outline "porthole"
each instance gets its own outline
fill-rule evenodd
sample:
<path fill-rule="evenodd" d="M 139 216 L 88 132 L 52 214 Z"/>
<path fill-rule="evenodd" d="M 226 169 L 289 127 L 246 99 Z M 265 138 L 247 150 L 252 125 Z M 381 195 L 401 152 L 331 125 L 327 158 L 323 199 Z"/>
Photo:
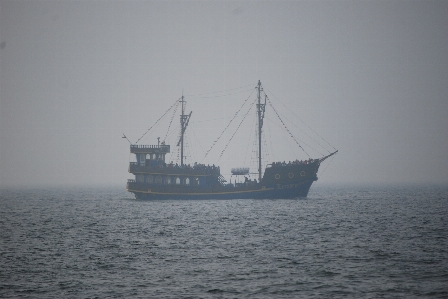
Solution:
<path fill-rule="evenodd" d="M 275 179 L 280 179 L 280 175 L 279 174 L 275 174 Z"/>
<path fill-rule="evenodd" d="M 306 175 L 305 171 L 301 171 L 300 174 L 301 176 L 305 176 Z"/>
<path fill-rule="evenodd" d="M 293 178 L 294 177 L 294 173 L 289 173 L 288 176 L 289 178 Z"/>

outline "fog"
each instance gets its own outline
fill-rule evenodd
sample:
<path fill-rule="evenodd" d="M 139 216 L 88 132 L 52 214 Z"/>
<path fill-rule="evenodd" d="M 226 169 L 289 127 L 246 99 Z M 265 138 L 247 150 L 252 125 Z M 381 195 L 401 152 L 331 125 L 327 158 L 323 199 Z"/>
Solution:
<path fill-rule="evenodd" d="M 291 123 L 284 122 L 296 137 L 304 131 L 328 149 L 320 152 L 323 156 L 335 148 L 340 152 L 321 166 L 318 184 L 373 183 L 448 183 L 448 3 L 444 1 L 5 1 L 0 1 L 0 186 L 26 186 L 120 184 L 124 187 L 130 175 L 127 171 L 131 157 L 128 141 L 122 137 L 123 132 L 134 144 L 183 93 L 187 102 L 187 113 L 193 111 L 187 133 L 190 137 L 188 163 L 198 162 L 221 165 L 224 172 L 240 165 L 252 140 L 238 131 L 224 156 L 219 157 L 228 140 L 221 140 L 205 159 L 204 155 L 260 80 L 271 101 Z M 275 144 L 265 141 L 272 152 L 265 162 L 308 158 L 296 146 L 287 133 L 283 144 L 278 135 L 266 127 L 264 138 L 275 136 Z M 164 138 L 172 116 L 169 112 L 161 124 L 146 134 L 138 144 L 157 144 L 157 137 Z M 172 161 L 176 159 L 178 135 L 172 133 L 166 141 L 171 145 Z M 265 123 L 279 127 L 279 119 L 267 106 Z M 173 133 L 179 126 L 179 116 L 175 114 L 171 129 Z M 322 157 L 319 153 L 311 152 L 313 158 Z M 249 122 L 243 128 L 252 128 L 253 123 Z"/>

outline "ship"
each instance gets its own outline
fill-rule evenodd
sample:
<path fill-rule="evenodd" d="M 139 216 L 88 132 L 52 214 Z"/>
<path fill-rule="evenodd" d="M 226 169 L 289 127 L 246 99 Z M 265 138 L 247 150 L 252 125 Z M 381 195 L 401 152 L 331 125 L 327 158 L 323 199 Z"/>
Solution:
<path fill-rule="evenodd" d="M 138 144 L 139 140 L 133 144 L 123 133 L 123 138 L 128 139 L 130 146 L 130 153 L 135 155 L 135 162 L 130 162 L 128 172 L 134 175 L 134 179 L 128 179 L 126 189 L 135 195 L 136 199 L 152 200 L 175 199 L 290 199 L 308 196 L 311 185 L 318 179 L 317 174 L 321 163 L 336 154 L 337 149 L 322 157 L 284 162 L 272 162 L 266 164 L 263 173 L 262 162 L 262 141 L 263 121 L 265 116 L 267 95 L 263 92 L 263 88 L 259 80 L 254 90 L 257 94 L 255 99 L 256 107 L 258 147 L 257 171 L 252 174 L 259 178 L 248 179 L 251 173 L 248 167 L 236 167 L 231 169 L 232 176 L 245 178 L 228 182 L 221 173 L 220 167 L 216 165 L 207 165 L 196 162 L 192 164 L 184 163 L 184 138 L 192 113 L 185 114 L 185 98 L 183 94 L 177 103 L 181 105 L 179 140 L 176 147 L 180 147 L 180 163 L 166 162 L 166 155 L 171 152 L 171 146 L 158 138 L 157 144 L 149 145 Z"/>

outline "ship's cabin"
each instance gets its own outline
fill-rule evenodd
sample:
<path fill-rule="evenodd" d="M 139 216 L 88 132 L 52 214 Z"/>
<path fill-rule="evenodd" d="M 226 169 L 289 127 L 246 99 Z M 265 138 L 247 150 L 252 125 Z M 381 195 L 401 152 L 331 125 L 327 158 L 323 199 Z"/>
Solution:
<path fill-rule="evenodd" d="M 130 145 L 130 152 L 136 155 L 136 162 L 130 162 L 129 168 L 129 172 L 135 175 L 135 180 L 128 181 L 142 184 L 157 185 L 192 186 L 204 186 L 213 185 L 215 181 L 217 182 L 220 175 L 220 168 L 214 165 L 209 165 L 194 163 L 194 165 L 185 164 L 181 165 L 165 162 L 166 153 L 170 153 L 170 145 L 160 144 L 162 145 Z"/>
<path fill-rule="evenodd" d="M 170 145 L 160 144 L 162 145 L 130 145 L 130 152 L 135 154 L 136 156 L 137 165 L 142 166 L 155 166 L 161 163 L 165 163 L 165 155 L 170 152 Z"/>

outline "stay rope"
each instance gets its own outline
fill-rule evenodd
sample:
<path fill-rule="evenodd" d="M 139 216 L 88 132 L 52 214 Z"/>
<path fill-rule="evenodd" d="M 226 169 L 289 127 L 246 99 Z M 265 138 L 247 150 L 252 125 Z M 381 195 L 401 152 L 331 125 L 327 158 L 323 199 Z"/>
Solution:
<path fill-rule="evenodd" d="M 311 158 L 310 156 L 300 144 L 287 127 L 279 115 L 277 111 L 273 106 L 269 98 L 269 97 L 266 96 L 268 102 L 270 106 L 273 110 L 281 122 L 284 127 L 291 137 L 296 143 L 303 151 L 309 158 Z"/>
<path fill-rule="evenodd" d="M 217 139 L 215 140 L 210 148 L 206 153 L 204 157 L 205 159 L 209 153 L 220 139 L 225 132 L 229 127 L 233 121 L 237 116 L 238 114 L 242 109 L 252 95 L 255 90 L 254 88 L 251 93 L 243 103 L 237 112 L 236 111 L 233 117 L 225 128 L 221 133 Z"/>
<path fill-rule="evenodd" d="M 135 144 L 137 144 L 151 129 L 166 115 L 174 106 L 178 104 L 179 99 L 178 99 L 157 121 L 138 139 Z"/>
<path fill-rule="evenodd" d="M 172 115 L 170 121 L 166 134 L 163 140 L 163 142 L 165 142 L 169 132 L 175 115 L 179 106 L 180 102 L 181 101 L 176 101 L 177 104 L 176 105 Z"/>
<path fill-rule="evenodd" d="M 323 156 L 325 155 L 320 152 L 320 151 L 316 149 L 312 146 L 304 141 L 299 139 L 300 143 L 305 145 L 307 147 L 317 152 L 319 155 Z M 275 125 L 279 127 L 280 128 L 282 128 L 283 127 L 279 124 L 273 121 L 272 119 L 268 118 L 267 119 Z M 316 142 L 315 140 L 310 137 L 312 140 Z M 299 129 L 301 128 L 298 129 L 303 132 L 303 131 Z"/>
<path fill-rule="evenodd" d="M 248 86 L 253 86 L 253 84 L 249 84 L 251 85 L 248 85 L 231 89 L 224 90 L 220 91 L 213 92 L 200 94 L 194 95 L 186 95 L 187 97 L 192 98 L 208 98 L 219 97 L 237 94 L 244 92 L 246 92 L 251 90 L 253 89 L 246 89 L 246 90 L 234 93 L 227 94 L 225 95 L 207 96 L 206 95 L 218 94 L 221 93 L 228 92 L 240 89 L 250 87 Z"/>
<path fill-rule="evenodd" d="M 322 145 L 316 140 L 313 138 L 306 132 L 300 128 L 294 123 L 290 120 L 284 115 L 282 116 L 288 121 L 295 127 L 299 130 L 305 135 L 313 141 L 323 149 L 329 153 L 331 153 L 329 150 Z M 318 154 L 323 155 L 321 152 L 310 145 L 306 143 L 302 140 L 303 145 L 304 144 L 318 153 Z"/>
<path fill-rule="evenodd" d="M 257 99 L 255 99 L 255 100 L 250 107 L 246 113 L 236 129 L 229 140 L 224 148 L 221 153 L 218 160 L 220 160 L 220 159 L 226 150 L 228 146 L 239 129 L 246 118 L 248 114 L 251 110 L 253 106 L 253 105 Z"/>
<path fill-rule="evenodd" d="M 287 106 L 281 101 L 271 92 L 269 90 L 269 93 L 273 95 L 276 99 L 277 100 L 287 109 L 298 119 L 309 129 L 319 137 L 326 143 L 335 150 L 337 150 L 336 148 L 327 141 L 310 127 L 299 117 L 291 110 L 287 108 Z M 311 139 L 317 143 L 314 139 L 309 136 Z M 319 144 L 321 146 L 324 148 L 323 146 Z"/>
<path fill-rule="evenodd" d="M 323 174 L 328 167 L 330 165 L 334 158 L 334 156 L 332 156 L 330 160 L 327 164 L 326 166 L 320 174 L 320 176 L 321 178 Z"/>

